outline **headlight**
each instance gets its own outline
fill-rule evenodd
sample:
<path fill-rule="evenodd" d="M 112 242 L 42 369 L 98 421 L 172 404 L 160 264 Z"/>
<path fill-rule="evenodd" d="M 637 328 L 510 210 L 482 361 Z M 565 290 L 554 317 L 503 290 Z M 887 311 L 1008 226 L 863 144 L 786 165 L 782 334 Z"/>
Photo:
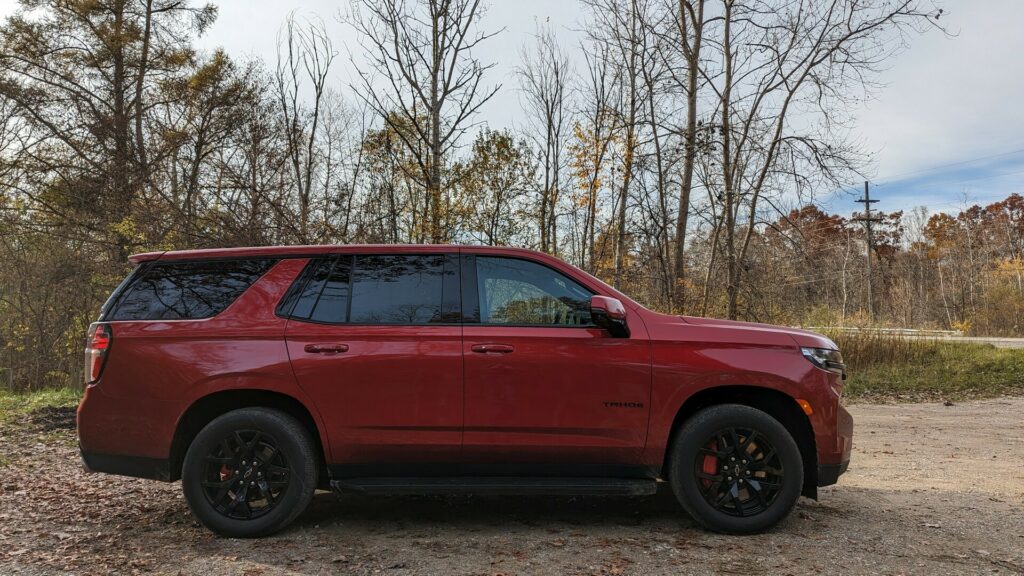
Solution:
<path fill-rule="evenodd" d="M 829 349 L 801 347 L 801 351 L 804 357 L 817 367 L 840 375 L 845 379 L 845 365 L 843 361 L 841 353 L 837 350 Z"/>

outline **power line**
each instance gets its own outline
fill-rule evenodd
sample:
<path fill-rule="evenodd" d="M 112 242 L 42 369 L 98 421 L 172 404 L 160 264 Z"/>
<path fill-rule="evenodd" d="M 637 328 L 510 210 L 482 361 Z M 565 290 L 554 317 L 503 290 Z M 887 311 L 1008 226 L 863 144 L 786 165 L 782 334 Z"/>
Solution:
<path fill-rule="evenodd" d="M 952 185 L 966 183 L 1012 176 L 1024 173 L 1024 169 L 1007 172 L 1003 172 L 998 174 L 992 174 L 981 176 L 953 179 L 943 179 L 928 183 L 927 185 L 933 187 L 944 185 Z M 892 181 L 884 184 L 875 184 L 881 186 L 891 186 L 895 184 Z"/>
<path fill-rule="evenodd" d="M 864 196 L 856 201 L 865 205 L 864 215 L 853 220 L 865 222 L 867 241 L 867 274 L 868 278 L 867 287 L 867 299 L 869 316 L 874 320 L 875 314 L 874 314 L 872 282 L 872 265 L 871 267 L 873 247 L 872 223 L 883 219 L 871 217 L 871 204 L 879 201 L 870 199 L 870 192 L 869 181 L 864 181 Z"/>
<path fill-rule="evenodd" d="M 883 182 L 890 181 L 907 176 L 915 175 L 930 172 L 940 171 L 952 167 L 959 166 L 1021 153 L 1024 153 L 1024 148 L 1020 148 L 1005 152 L 954 162 L 936 165 L 929 168 L 899 173 L 875 179 L 877 181 Z"/>

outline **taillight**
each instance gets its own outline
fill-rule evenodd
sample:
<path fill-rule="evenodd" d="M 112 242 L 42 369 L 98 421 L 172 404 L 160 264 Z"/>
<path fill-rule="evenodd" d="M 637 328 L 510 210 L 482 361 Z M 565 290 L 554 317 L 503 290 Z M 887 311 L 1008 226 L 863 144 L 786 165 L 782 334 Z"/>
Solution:
<path fill-rule="evenodd" d="M 90 324 L 85 352 L 85 378 L 86 384 L 92 384 L 98 381 L 111 345 L 113 336 L 111 327 L 107 324 L 99 323 Z"/>

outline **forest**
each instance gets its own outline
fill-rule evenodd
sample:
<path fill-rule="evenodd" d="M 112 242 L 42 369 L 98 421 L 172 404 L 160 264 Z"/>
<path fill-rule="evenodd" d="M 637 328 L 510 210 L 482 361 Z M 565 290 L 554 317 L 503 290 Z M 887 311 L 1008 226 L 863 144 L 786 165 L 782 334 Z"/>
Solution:
<path fill-rule="evenodd" d="M 483 44 L 509 42 L 503 31 L 484 28 L 484 0 L 349 0 L 326 19 L 293 15 L 281 24 L 276 58 L 265 60 L 196 47 L 217 17 L 217 6 L 182 0 L 25 0 L 0 26 L 0 366 L 0 384 L 24 390 L 79 384 L 84 333 L 108 295 L 130 269 L 129 254 L 156 250 L 251 245 L 359 243 L 436 243 L 512 245 L 548 252 L 593 273 L 650 307 L 666 312 L 806 326 L 883 326 L 955 330 L 982 335 L 1020 335 L 1024 302 L 1024 197 L 1014 194 L 1000 202 L 933 214 L 922 208 L 873 213 L 871 250 L 862 217 L 827 213 L 823 199 L 858 192 L 874 156 L 855 139 L 851 109 L 878 91 L 877 74 L 918 35 L 942 28 L 942 11 L 929 2 L 910 0 L 580 0 L 581 44 L 564 45 L 554 24 L 543 21 L 518 49 L 514 75 L 501 79 L 479 54 Z M 482 123 L 480 109 L 499 91 L 517 91 L 523 122 L 513 128 Z"/>

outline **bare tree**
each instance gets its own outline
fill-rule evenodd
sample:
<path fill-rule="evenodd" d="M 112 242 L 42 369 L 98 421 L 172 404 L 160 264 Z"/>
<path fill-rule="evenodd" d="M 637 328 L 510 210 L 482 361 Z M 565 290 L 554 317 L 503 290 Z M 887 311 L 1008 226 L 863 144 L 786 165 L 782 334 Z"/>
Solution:
<path fill-rule="evenodd" d="M 841 139 L 846 104 L 872 87 L 871 77 L 902 44 L 890 41 L 908 29 L 928 25 L 938 14 L 924 9 L 919 0 L 883 0 L 867 3 L 856 0 L 779 0 L 722 0 L 721 29 L 718 44 L 722 67 L 717 79 L 708 83 L 716 93 L 720 140 L 718 144 L 727 272 L 728 318 L 736 318 L 744 263 L 756 227 L 759 204 L 766 192 L 808 184 L 815 178 L 838 185 L 858 168 L 858 152 Z M 794 115 L 803 113 L 803 122 L 792 122 Z M 800 126 L 828 127 L 819 132 Z M 740 220 L 741 205 L 746 217 Z"/>
<path fill-rule="evenodd" d="M 527 114 L 530 138 L 541 151 L 542 173 L 543 181 L 537 214 L 541 251 L 553 253 L 558 252 L 558 227 L 557 210 L 559 201 L 566 129 L 571 122 L 568 106 L 568 91 L 572 76 L 568 56 L 558 44 L 553 30 L 545 25 L 538 28 L 532 48 L 525 46 L 521 49 L 521 62 L 516 72 L 520 85 L 524 110 Z"/>
<path fill-rule="evenodd" d="M 640 160 L 648 172 L 653 171 L 654 199 L 639 194 L 639 203 L 647 208 L 648 222 L 642 236 L 646 236 L 653 251 L 652 257 L 660 285 L 661 303 L 674 308 L 673 240 L 670 209 L 669 192 L 672 179 L 670 173 L 678 160 L 672 152 L 674 136 L 670 121 L 676 100 L 671 81 L 678 59 L 673 57 L 671 45 L 664 40 L 675 23 L 670 11 L 664 9 L 661 3 L 653 2 L 654 9 L 645 10 L 639 41 L 641 54 L 640 74 L 643 81 L 645 108 L 643 122 L 646 132 L 639 143 L 647 149 Z"/>
<path fill-rule="evenodd" d="M 585 209 L 577 252 L 579 264 L 591 271 L 596 271 L 598 262 L 596 244 L 599 197 L 604 176 L 609 169 L 612 145 L 618 130 L 618 121 L 612 101 L 617 80 L 618 68 L 611 65 L 611 51 L 606 43 L 592 42 L 584 48 L 587 73 L 580 89 L 580 109 L 575 126 L 575 140 L 572 146 L 574 170 L 583 190 L 582 204 Z"/>
<path fill-rule="evenodd" d="M 327 81 L 331 65 L 336 55 L 329 36 L 322 22 L 314 21 L 304 25 L 297 21 L 294 12 L 288 17 L 279 35 L 277 65 L 275 72 L 275 94 L 283 117 L 288 156 L 292 169 L 298 206 L 297 234 L 300 242 L 311 242 L 310 222 L 314 180 L 319 160 L 315 150 L 321 125 Z"/>
<path fill-rule="evenodd" d="M 368 69 L 360 69 L 361 95 L 385 123 L 391 123 L 397 116 L 413 130 L 396 130 L 407 150 L 415 156 L 428 199 L 428 236 L 431 242 L 443 242 L 451 232 L 442 223 L 442 194 L 444 161 L 471 123 L 472 117 L 501 87 L 485 88 L 482 84 L 486 71 L 494 65 L 481 63 L 472 53 L 479 44 L 497 34 L 478 31 L 477 24 L 483 12 L 480 0 L 354 0 L 351 22 L 370 60 Z M 384 77 L 381 87 L 371 69 Z"/>
<path fill-rule="evenodd" d="M 585 0 L 590 7 L 594 21 L 588 29 L 595 43 L 608 45 L 608 50 L 603 53 L 610 57 L 610 65 L 617 68 L 617 77 L 614 112 L 617 117 L 616 123 L 621 133 L 621 181 L 619 185 L 619 195 L 615 200 L 614 227 L 615 231 L 613 285 L 621 288 L 626 248 L 627 209 L 636 160 L 638 143 L 638 117 L 642 103 L 640 70 L 642 66 L 641 11 L 638 0 Z"/>

